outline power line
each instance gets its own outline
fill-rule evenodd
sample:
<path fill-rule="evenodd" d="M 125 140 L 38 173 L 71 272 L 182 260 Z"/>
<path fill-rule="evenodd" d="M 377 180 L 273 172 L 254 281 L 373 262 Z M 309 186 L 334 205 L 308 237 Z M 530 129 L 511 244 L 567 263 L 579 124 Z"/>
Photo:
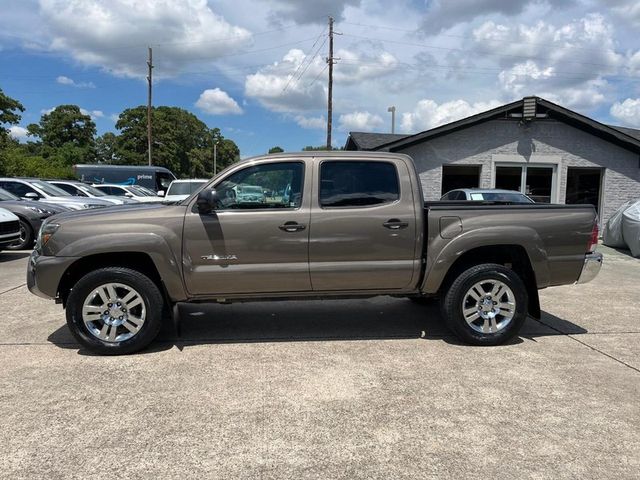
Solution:
<path fill-rule="evenodd" d="M 287 82 L 281 93 L 283 93 L 286 91 L 290 84 L 292 79 L 296 76 L 297 73 L 305 62 L 306 58 L 298 65 L 298 66 L 291 77 L 290 76 Z M 309 50 L 312 51 L 317 43 L 324 34 L 326 27 L 325 27 Z M 323 47 L 318 47 L 321 48 Z"/>
<path fill-rule="evenodd" d="M 384 43 L 390 43 L 432 49 L 451 51 L 457 51 L 465 53 L 470 53 L 469 49 L 431 45 L 419 43 L 399 41 L 397 40 L 382 39 L 373 37 L 350 34 L 343 34 L 346 36 L 363 39 L 378 41 Z M 486 52 L 479 50 L 474 50 L 472 53 L 490 56 L 516 58 L 530 60 L 551 60 L 547 57 L 518 55 L 512 54 L 505 54 L 493 52 Z M 571 63 L 603 67 L 612 67 L 610 65 L 588 62 L 583 62 L 572 60 L 564 60 L 564 63 Z"/>

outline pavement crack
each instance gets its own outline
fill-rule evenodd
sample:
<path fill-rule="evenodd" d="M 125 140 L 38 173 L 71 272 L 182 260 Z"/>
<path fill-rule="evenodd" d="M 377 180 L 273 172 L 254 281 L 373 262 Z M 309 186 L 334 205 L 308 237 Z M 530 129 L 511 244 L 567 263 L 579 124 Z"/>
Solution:
<path fill-rule="evenodd" d="M 637 368 L 607 353 L 577 338 L 572 334 L 565 333 L 551 325 L 548 324 L 539 319 L 533 319 L 543 325 L 557 332 L 562 335 L 567 337 L 580 344 L 623 365 L 640 374 L 640 369 Z"/>
<path fill-rule="evenodd" d="M 13 291 L 22 287 L 26 286 L 26 283 L 23 283 L 19 285 L 11 288 L 7 290 L 0 292 L 0 295 L 2 295 L 9 292 Z"/>

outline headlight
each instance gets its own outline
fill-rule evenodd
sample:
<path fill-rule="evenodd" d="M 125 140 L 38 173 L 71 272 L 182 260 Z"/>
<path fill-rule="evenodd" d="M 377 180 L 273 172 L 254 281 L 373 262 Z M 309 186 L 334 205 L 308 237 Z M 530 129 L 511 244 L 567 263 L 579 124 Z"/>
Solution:
<path fill-rule="evenodd" d="M 41 208 L 29 206 L 30 207 L 25 207 L 28 209 L 40 215 L 49 214 L 51 214 L 52 213 L 48 211 Z"/>
<path fill-rule="evenodd" d="M 97 204 L 85 204 L 82 206 L 86 209 L 101 208 L 105 207 L 105 205 Z"/>
<path fill-rule="evenodd" d="M 43 223 L 39 231 L 35 247 L 38 250 L 45 246 L 53 235 L 58 229 L 60 225 L 56 223 Z"/>

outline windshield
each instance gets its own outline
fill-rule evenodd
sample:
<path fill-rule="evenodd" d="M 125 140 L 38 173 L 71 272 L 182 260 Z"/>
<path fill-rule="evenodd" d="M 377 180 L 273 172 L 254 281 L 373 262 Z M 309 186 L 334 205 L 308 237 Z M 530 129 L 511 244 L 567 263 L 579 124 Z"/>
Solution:
<path fill-rule="evenodd" d="M 157 196 L 157 193 L 150 189 L 141 185 L 135 185 L 135 188 L 139 189 L 140 191 L 144 192 L 149 196 Z"/>
<path fill-rule="evenodd" d="M 11 200 L 19 200 L 19 197 L 14 196 L 14 195 L 7 191 L 1 188 L 0 189 L 0 201 Z"/>
<path fill-rule="evenodd" d="M 153 196 L 150 194 L 141 187 L 133 185 L 131 186 L 127 186 L 126 189 L 128 190 L 136 196 Z"/>
<path fill-rule="evenodd" d="M 94 196 L 98 197 L 102 196 L 106 196 L 106 193 L 90 185 L 83 184 L 81 185 L 77 185 L 78 188 Z"/>
<path fill-rule="evenodd" d="M 192 181 L 188 182 L 176 182 L 172 183 L 167 192 L 167 195 L 189 195 L 201 187 L 207 181 Z"/>
<path fill-rule="evenodd" d="M 45 182 L 38 180 L 32 180 L 28 182 L 33 186 L 39 189 L 47 195 L 52 196 L 56 196 L 60 197 L 71 196 L 69 193 L 55 186 Z"/>
<path fill-rule="evenodd" d="M 535 203 L 525 195 L 520 193 L 496 192 L 485 192 L 479 193 L 473 192 L 475 193 L 471 193 L 471 200 L 499 201 L 503 202 L 520 203 Z"/>

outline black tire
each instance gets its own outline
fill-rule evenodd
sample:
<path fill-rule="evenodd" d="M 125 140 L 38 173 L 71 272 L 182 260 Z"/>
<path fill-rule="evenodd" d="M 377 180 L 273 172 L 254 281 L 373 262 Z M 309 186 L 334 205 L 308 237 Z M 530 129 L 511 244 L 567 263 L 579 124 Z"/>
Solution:
<path fill-rule="evenodd" d="M 455 278 L 446 292 L 441 303 L 442 313 L 449 328 L 458 338 L 469 344 L 481 346 L 490 346 L 502 344 L 517 335 L 526 319 L 528 307 L 528 293 L 525 285 L 521 278 L 513 271 L 501 265 L 495 264 L 481 264 L 468 269 Z M 471 287 L 484 280 L 489 284 L 492 280 L 496 280 L 509 287 L 513 294 L 515 301 L 515 311 L 512 318 L 503 328 L 491 333 L 483 333 L 476 330 L 466 321 L 463 312 L 463 303 Z M 478 323 L 483 323 L 483 318 L 477 318 Z"/>
<path fill-rule="evenodd" d="M 8 250 L 19 250 L 32 249 L 34 242 L 34 233 L 33 229 L 30 224 L 25 219 L 19 218 L 21 234 L 21 239 L 7 247 Z"/>
<path fill-rule="evenodd" d="M 155 339 L 159 332 L 162 324 L 163 314 L 166 307 L 164 299 L 157 285 L 147 276 L 135 270 L 122 267 L 107 267 L 90 272 L 81 278 L 73 287 L 68 297 L 66 307 L 66 319 L 71 332 L 81 345 L 93 352 L 106 355 L 116 355 L 133 353 L 143 349 Z M 83 305 L 88 296 L 96 289 L 101 286 L 110 283 L 121 284 L 134 289 L 138 292 L 144 304 L 146 311 L 146 317 L 138 332 L 134 334 L 131 338 L 120 341 L 107 342 L 92 334 L 82 318 Z"/>

